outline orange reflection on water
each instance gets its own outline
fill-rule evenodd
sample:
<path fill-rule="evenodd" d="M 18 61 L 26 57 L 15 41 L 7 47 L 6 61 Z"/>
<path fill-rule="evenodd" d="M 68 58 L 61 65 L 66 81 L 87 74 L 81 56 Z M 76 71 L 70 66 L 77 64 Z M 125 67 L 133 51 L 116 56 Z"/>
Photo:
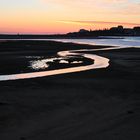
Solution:
<path fill-rule="evenodd" d="M 94 69 L 105 68 L 109 66 L 109 59 L 99 56 L 90 54 L 75 53 L 74 51 L 65 51 L 57 53 L 62 57 L 68 56 L 71 55 L 82 56 L 89 59 L 93 60 L 93 64 L 92 64 L 85 66 L 81 66 L 77 67 L 69 68 L 60 69 L 47 71 L 41 72 L 24 73 L 22 74 L 4 75 L 0 76 L 0 81 L 12 80 L 25 79 L 41 77 L 48 76 L 63 74 L 69 73 L 78 72 Z M 88 51 L 94 51 L 92 50 L 85 50 Z"/>

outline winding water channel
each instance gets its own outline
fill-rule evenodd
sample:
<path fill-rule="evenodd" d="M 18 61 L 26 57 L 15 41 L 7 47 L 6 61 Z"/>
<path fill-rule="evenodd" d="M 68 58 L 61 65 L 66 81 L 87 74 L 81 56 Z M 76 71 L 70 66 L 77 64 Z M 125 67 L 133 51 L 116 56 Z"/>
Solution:
<path fill-rule="evenodd" d="M 119 46 L 117 47 L 104 48 L 96 49 L 88 49 L 74 50 L 62 51 L 57 53 L 59 57 L 63 58 L 65 59 L 66 57 L 73 56 L 77 57 L 77 56 L 86 58 L 92 60 L 93 63 L 85 66 L 79 66 L 67 68 L 63 68 L 59 69 L 51 70 L 37 72 L 21 73 L 5 75 L 0 75 L 0 81 L 14 80 L 25 79 L 41 77 L 56 75 L 69 73 L 78 72 L 95 69 L 104 68 L 108 67 L 109 65 L 109 59 L 98 55 L 91 54 L 88 52 L 92 52 L 102 50 L 104 51 L 117 49 L 128 48 L 133 47 L 140 48 L 140 37 L 122 37 L 124 38 L 114 39 L 71 39 L 73 40 L 68 39 L 64 39 L 56 40 L 58 39 L 53 39 L 53 41 L 68 42 L 78 43 L 83 44 L 97 45 L 110 46 Z M 46 62 L 47 61 L 43 61 L 43 63 L 47 68 Z M 66 61 L 62 59 L 61 62 L 66 62 Z M 47 40 L 51 40 L 49 39 L 44 39 Z M 42 39 L 37 39 L 40 40 Z M 48 60 L 51 61 L 53 60 Z M 89 53 L 86 53 L 87 52 Z M 38 63 L 37 64 L 38 66 Z"/>
<path fill-rule="evenodd" d="M 63 57 L 72 56 L 70 55 L 75 56 L 81 56 L 85 58 L 91 59 L 93 62 L 94 63 L 89 65 L 83 66 L 73 67 L 69 68 L 65 68 L 53 70 L 46 71 L 40 72 L 34 72 L 28 73 L 16 74 L 4 75 L 0 75 L 0 81 L 14 80 L 25 79 L 41 77 L 55 75 L 64 74 L 69 73 L 78 72 L 94 69 L 105 68 L 109 66 L 109 59 L 107 59 L 107 58 L 96 55 L 90 54 L 81 53 L 82 51 L 85 52 L 85 51 L 87 52 L 94 51 L 94 49 L 88 49 L 90 50 L 86 49 L 88 50 L 84 50 L 68 51 L 64 51 L 58 52 L 58 56 Z M 80 53 L 77 52 L 80 51 Z"/>

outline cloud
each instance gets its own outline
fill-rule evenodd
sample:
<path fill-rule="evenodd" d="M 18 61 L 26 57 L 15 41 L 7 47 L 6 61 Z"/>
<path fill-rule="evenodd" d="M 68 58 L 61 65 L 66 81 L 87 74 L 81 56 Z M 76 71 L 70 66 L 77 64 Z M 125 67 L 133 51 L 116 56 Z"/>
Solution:
<path fill-rule="evenodd" d="M 62 5 L 67 5 L 68 7 L 68 4 L 74 5 L 85 4 L 82 6 L 85 6 L 89 4 L 93 4 L 91 5 L 93 6 L 99 3 L 102 4 L 100 3 L 104 4 L 102 3 L 107 4 L 113 4 L 122 3 L 126 3 L 129 1 L 127 0 L 97 0 L 99 1 L 95 0 L 81 0 L 83 1 L 79 0 L 39 0 L 41 1 L 49 4 L 50 3 Z"/>
<path fill-rule="evenodd" d="M 140 3 L 135 3 L 131 4 L 129 3 L 122 12 L 122 13 L 132 15 L 140 15 Z"/>
<path fill-rule="evenodd" d="M 98 21 L 98 20 L 102 20 L 104 21 L 108 20 L 113 21 L 118 20 L 126 22 L 135 22 L 140 22 L 140 17 L 139 19 L 140 11 L 140 2 L 137 1 L 139 0 L 41 0 L 39 1 L 44 2 L 49 5 L 48 6 L 51 14 L 57 16 L 57 18 L 61 19 L 70 20 L 68 19 L 76 20 L 74 19 L 81 20 L 87 20 L 94 19 Z"/>
<path fill-rule="evenodd" d="M 74 2 L 81 2 L 81 0 L 47 0 L 42 0 L 40 1 L 53 2 L 67 2 L 65 3 Z M 128 2 L 128 0 L 98 0 L 98 1 L 105 2 L 116 2 L 114 3 L 118 2 L 116 3 L 120 2 L 118 3 L 122 2 L 120 3 L 124 2 Z M 83 1 L 87 2 L 88 1 L 92 2 L 92 3 L 96 2 L 96 0 L 82 0 Z"/>
<path fill-rule="evenodd" d="M 62 20 L 57 22 L 69 23 L 73 23 L 78 24 L 76 23 L 85 24 L 110 24 L 123 25 L 131 25 L 136 26 L 140 25 L 139 23 L 133 23 L 119 22 L 113 22 L 99 21 L 68 21 Z"/>
<path fill-rule="evenodd" d="M 107 2 L 112 3 L 125 3 L 129 1 L 127 0 L 98 0 L 102 2 L 106 2 L 109 3 Z"/>

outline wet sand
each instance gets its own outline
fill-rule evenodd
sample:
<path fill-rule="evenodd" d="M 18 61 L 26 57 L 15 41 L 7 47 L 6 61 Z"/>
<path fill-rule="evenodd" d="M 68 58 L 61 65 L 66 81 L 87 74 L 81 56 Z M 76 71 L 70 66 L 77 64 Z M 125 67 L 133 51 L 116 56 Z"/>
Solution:
<path fill-rule="evenodd" d="M 0 82 L 0 139 L 3 140 L 59 140 L 104 140 L 140 140 L 139 130 L 140 132 L 140 113 L 139 109 L 140 105 L 140 90 L 139 86 L 140 80 L 140 50 L 135 48 L 129 48 L 127 49 L 92 52 L 95 54 L 106 57 L 110 59 L 110 66 L 106 69 L 101 69 L 75 73 L 54 76 L 23 80 Z M 56 55 L 56 51 L 79 49 L 98 48 L 102 46 L 97 46 L 83 45 L 68 43 L 48 42 L 42 41 L 14 41 L 10 42 L 0 42 L 0 74 L 12 72 L 18 72 L 22 70 L 28 71 L 25 66 L 27 66 L 25 59 L 25 56 L 37 56 L 46 57 Z"/>

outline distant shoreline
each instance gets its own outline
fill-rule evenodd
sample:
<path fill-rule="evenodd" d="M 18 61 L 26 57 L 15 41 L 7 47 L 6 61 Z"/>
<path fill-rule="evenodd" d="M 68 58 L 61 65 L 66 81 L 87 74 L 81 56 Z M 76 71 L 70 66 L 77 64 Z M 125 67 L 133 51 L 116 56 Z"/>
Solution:
<path fill-rule="evenodd" d="M 64 34 L 19 34 L 21 33 L 15 34 L 1 33 L 0 35 L 0 39 L 85 39 L 100 38 L 98 39 L 103 38 L 107 37 L 107 39 L 109 39 L 108 37 L 115 37 L 113 36 L 118 37 L 124 37 L 131 36 L 135 37 L 140 36 L 140 28 L 139 26 L 132 28 L 125 28 L 121 25 L 117 26 L 119 27 L 113 27 L 109 29 L 97 30 L 89 30 L 81 29 L 77 32 L 71 32 Z"/>
<path fill-rule="evenodd" d="M 60 35 L 19 35 L 21 36 L 17 35 L 0 35 L 0 39 L 2 40 L 3 39 L 20 39 L 18 40 L 27 39 L 119 39 L 125 37 L 140 37 L 140 36 L 120 36 L 122 35 L 118 36 L 114 35 L 115 36 L 101 36 L 93 37 L 95 36 L 91 37 L 85 37 L 87 36 L 79 37 L 71 37 Z"/>

